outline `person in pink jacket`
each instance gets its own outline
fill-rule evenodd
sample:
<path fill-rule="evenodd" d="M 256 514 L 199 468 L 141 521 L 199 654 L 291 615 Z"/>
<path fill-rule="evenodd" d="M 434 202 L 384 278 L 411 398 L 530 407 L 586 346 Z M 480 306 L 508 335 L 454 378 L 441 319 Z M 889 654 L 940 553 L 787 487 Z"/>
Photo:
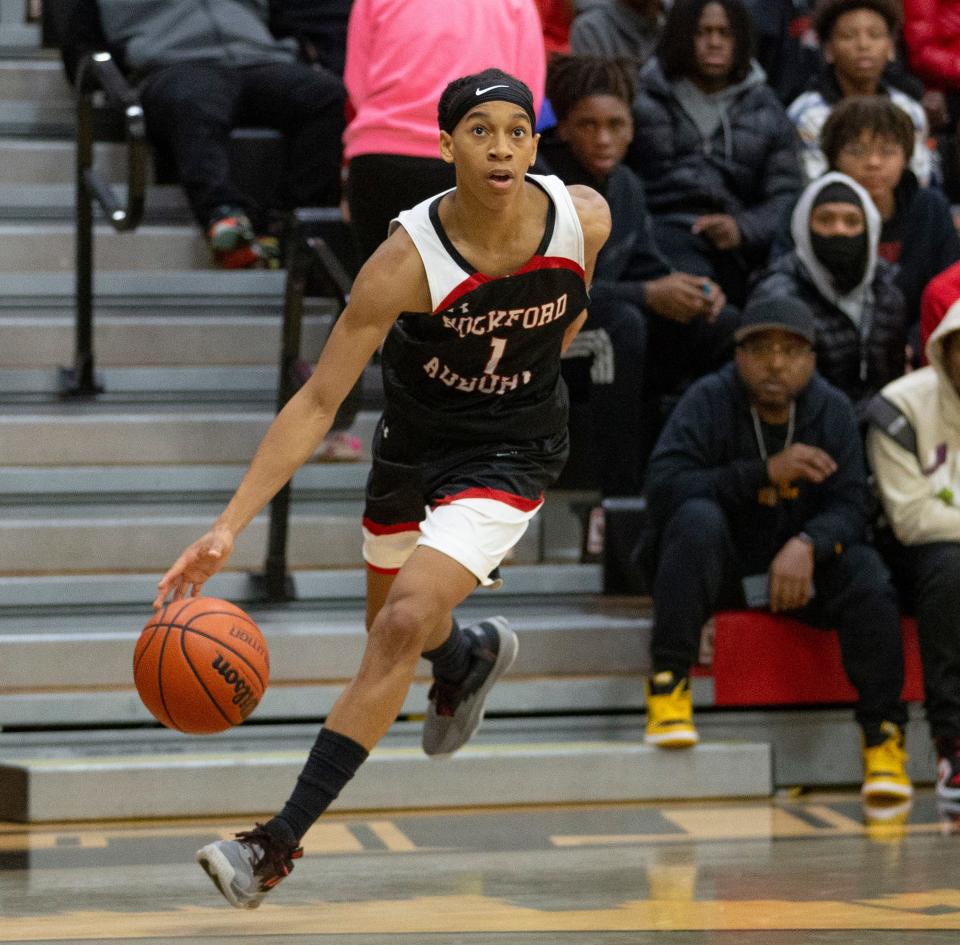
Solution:
<path fill-rule="evenodd" d="M 344 133 L 344 156 L 348 164 L 347 202 L 362 264 L 386 237 L 389 224 L 399 211 L 454 184 L 453 168 L 440 160 L 436 104 L 448 82 L 458 76 L 496 66 L 524 81 L 532 90 L 538 115 L 542 104 L 546 70 L 543 32 L 535 0 L 355 0 L 349 21 L 344 79 L 354 116 Z"/>

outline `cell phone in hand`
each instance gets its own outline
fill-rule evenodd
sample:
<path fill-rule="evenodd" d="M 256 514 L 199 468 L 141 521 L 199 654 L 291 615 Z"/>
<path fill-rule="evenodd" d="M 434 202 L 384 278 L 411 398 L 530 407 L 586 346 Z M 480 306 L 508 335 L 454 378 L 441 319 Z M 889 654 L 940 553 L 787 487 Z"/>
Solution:
<path fill-rule="evenodd" d="M 770 609 L 770 597 L 769 586 L 770 582 L 768 572 L 744 577 L 741 582 L 744 598 L 748 609 Z M 811 586 L 810 601 L 815 597 L 815 588 Z"/>
<path fill-rule="evenodd" d="M 753 609 L 769 608 L 770 601 L 769 584 L 769 574 L 765 572 L 744 577 L 741 582 L 745 601 L 748 608 Z"/>

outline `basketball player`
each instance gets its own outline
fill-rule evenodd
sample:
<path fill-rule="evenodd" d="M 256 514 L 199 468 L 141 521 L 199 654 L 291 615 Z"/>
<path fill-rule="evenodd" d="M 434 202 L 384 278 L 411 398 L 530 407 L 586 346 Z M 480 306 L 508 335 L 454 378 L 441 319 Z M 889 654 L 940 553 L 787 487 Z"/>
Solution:
<path fill-rule="evenodd" d="M 264 825 L 201 849 L 196 857 L 230 904 L 251 909 L 292 869 L 301 838 L 347 783 L 399 713 L 421 655 L 431 662 L 434 678 L 423 735 L 423 749 L 434 758 L 449 756 L 466 742 L 480 724 L 486 693 L 517 656 L 517 638 L 502 617 L 461 629 L 451 613 L 477 586 L 495 584 L 494 571 L 543 503 L 543 490 L 559 475 L 567 455 L 567 397 L 559 371 L 560 357 L 586 319 L 587 284 L 611 223 L 606 203 L 594 190 L 528 174 L 537 154 L 533 98 L 527 85 L 497 69 L 452 81 L 439 100 L 440 154 L 456 168 L 456 187 L 401 214 L 393 231 L 356 277 L 350 302 L 333 329 L 311 378 L 273 421 L 235 495 L 209 532 L 188 548 L 161 580 L 155 606 L 199 590 L 226 562 L 236 537 L 320 444 L 340 404 L 381 342 L 386 408 L 376 430 L 363 524 L 367 582 L 367 643 L 359 671 L 334 705 L 284 808 Z"/>

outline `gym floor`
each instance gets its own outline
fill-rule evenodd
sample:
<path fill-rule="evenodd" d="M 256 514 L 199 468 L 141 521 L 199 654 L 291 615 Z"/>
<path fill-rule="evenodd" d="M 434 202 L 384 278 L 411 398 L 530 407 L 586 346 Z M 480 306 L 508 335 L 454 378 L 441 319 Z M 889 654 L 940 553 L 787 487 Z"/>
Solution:
<path fill-rule="evenodd" d="M 496 809 L 326 817 L 306 837 L 304 859 L 256 912 L 230 909 L 192 859 L 196 847 L 250 826 L 247 821 L 179 821 L 30 826 L 0 823 L 0 942 L 99 943 L 167 942 L 216 945 L 248 940 L 263 945 L 334 942 L 349 945 L 840 945 L 955 945 L 960 934 L 960 891 L 956 878 L 960 825 L 948 819 L 928 790 L 917 797 L 906 823 L 865 826 L 857 794 L 786 796 L 767 802 L 711 802 Z"/>

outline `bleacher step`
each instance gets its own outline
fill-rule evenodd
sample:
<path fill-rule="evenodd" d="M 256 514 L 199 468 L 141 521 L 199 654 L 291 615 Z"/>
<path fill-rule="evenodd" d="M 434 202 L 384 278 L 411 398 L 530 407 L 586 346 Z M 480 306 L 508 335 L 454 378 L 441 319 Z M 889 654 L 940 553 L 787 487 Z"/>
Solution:
<path fill-rule="evenodd" d="M 4 445 L 4 464 L 20 466 L 125 465 L 248 463 L 275 413 L 273 404 L 265 402 L 259 404 L 199 405 L 188 410 L 162 405 L 123 406 L 75 403 L 40 405 L 0 414 L 0 440 Z"/>
<path fill-rule="evenodd" d="M 199 228 L 191 226 L 144 226 L 132 233 L 117 233 L 107 226 L 95 226 L 94 252 L 97 268 L 129 271 L 175 269 L 200 270 L 213 268 L 212 258 Z M 0 224 L 0 267 L 4 272 L 55 271 L 72 272 L 75 266 L 74 247 L 74 227 L 64 224 L 6 224 Z"/>
<path fill-rule="evenodd" d="M 489 614 L 505 612 L 520 638 L 520 654 L 514 667 L 492 694 L 489 710 L 505 714 L 640 710 L 643 706 L 642 674 L 648 672 L 649 614 L 646 601 L 598 602 L 591 596 L 529 594 L 532 584 L 513 566 L 503 569 L 514 596 L 480 592 L 457 610 L 464 625 Z M 10 615 L 0 619 L 0 726 L 24 728 L 41 726 L 154 723 L 133 689 L 131 665 L 135 643 L 150 614 L 147 600 L 123 613 L 39 615 Z M 274 720 L 315 719 L 327 715 L 347 679 L 357 670 L 365 643 L 363 606 L 355 601 L 344 607 L 332 602 L 296 605 L 283 611 L 265 610 L 262 604 L 247 607 L 263 630 L 271 652 L 271 683 L 255 715 L 258 723 Z M 423 712 L 430 668 L 422 662 L 414 687 L 401 714 Z M 711 704 L 712 690 L 709 680 L 697 679 L 697 704 Z M 529 593 L 518 595 L 519 586 L 527 583 Z"/>
<path fill-rule="evenodd" d="M 224 500 L 202 501 L 193 496 L 149 502 L 117 501 L 105 493 L 101 502 L 7 504 L 0 522 L 0 573 L 8 575 L 134 571 L 163 573 L 188 544 L 204 533 L 223 508 Z M 363 566 L 359 526 L 363 508 L 362 496 L 305 499 L 294 493 L 289 520 L 287 558 L 290 568 L 334 568 Z M 515 547 L 513 560 L 529 564 L 542 558 L 575 560 L 579 553 L 578 521 L 569 508 L 556 501 L 535 520 Z M 256 517 L 238 538 L 230 562 L 231 568 L 254 570 L 262 565 L 268 538 L 269 508 Z"/>
<path fill-rule="evenodd" d="M 30 60 L 35 59 L 35 52 L 41 41 L 41 33 L 39 25 L 20 22 L 7 23 L 3 21 L 0 25 L 0 56 L 19 58 L 21 54 L 26 54 Z"/>
<path fill-rule="evenodd" d="M 0 576 L 0 612 L 20 613 L 27 608 L 70 613 L 82 608 L 127 607 L 133 605 L 142 610 L 144 602 L 152 600 L 159 574 L 127 573 L 77 574 Z M 497 592 L 499 598 L 517 594 L 598 594 L 603 586 L 600 566 L 554 561 L 532 565 L 509 565 L 509 582 Z M 365 570 L 342 568 L 320 570 L 302 569 L 290 574 L 293 597 L 299 601 L 358 601 L 364 596 Z M 262 600 L 262 590 L 247 572 L 238 570 L 219 573 L 205 587 L 205 593 L 242 603 Z"/>
<path fill-rule="evenodd" d="M 75 217 L 75 186 L 69 183 L 32 183 L 28 189 L 21 183 L 0 183 L 0 221 L 21 222 L 52 222 L 73 221 Z M 145 224 L 193 224 L 193 218 L 182 189 L 178 186 L 154 185 L 148 189 L 143 220 Z M 126 204 L 127 185 L 116 183 L 114 189 L 122 207 Z M 97 203 L 94 209 L 95 220 L 104 220 L 105 216 Z"/>
<path fill-rule="evenodd" d="M 69 467 L 0 467 L 0 502 L 101 500 L 106 496 L 134 501 L 138 498 L 163 497 L 181 500 L 186 494 L 197 497 L 230 496 L 240 481 L 246 464 L 228 465 L 141 466 L 137 467 L 91 466 Z M 310 463 L 302 467 L 294 477 L 293 486 L 297 495 L 330 498 L 362 497 L 369 468 L 368 462 L 346 463 Z"/>
<path fill-rule="evenodd" d="M 36 59 L 23 61 L 11 60 L 0 60 L 0 101 L 26 101 L 44 103 L 56 103 L 72 107 L 73 95 L 62 64 L 55 60 Z M 0 12 L 0 21 L 5 25 L 0 27 L 0 43 L 6 23 Z"/>
<path fill-rule="evenodd" d="M 426 758 L 417 745 L 419 726 L 409 726 L 388 736 L 336 802 L 336 810 L 386 810 L 498 805 L 577 803 L 715 797 L 721 784 L 723 796 L 764 797 L 772 792 L 770 747 L 745 743 L 708 745 L 689 753 L 665 753 L 639 745 L 636 730 L 618 733 L 608 720 L 583 720 L 570 726 L 570 738 L 553 719 L 549 727 L 532 722 L 505 732 L 490 723 L 460 753 L 442 763 Z M 143 737 L 121 737 L 110 752 L 109 741 L 84 745 L 78 735 L 71 749 L 24 748 L 16 759 L 0 748 L 0 757 L 8 758 L 0 769 L 0 819 L 30 822 L 126 818 L 255 814 L 275 810 L 293 786 L 316 732 L 316 726 L 274 731 L 245 727 L 221 739 L 164 738 L 145 746 Z"/>
<path fill-rule="evenodd" d="M 0 138 L 0 184 L 28 184 L 72 187 L 75 175 L 75 144 L 70 140 L 33 138 Z M 94 166 L 110 181 L 124 181 L 127 170 L 126 145 L 105 142 L 95 144 Z M 148 200 L 152 191 L 152 186 L 148 192 Z"/>

